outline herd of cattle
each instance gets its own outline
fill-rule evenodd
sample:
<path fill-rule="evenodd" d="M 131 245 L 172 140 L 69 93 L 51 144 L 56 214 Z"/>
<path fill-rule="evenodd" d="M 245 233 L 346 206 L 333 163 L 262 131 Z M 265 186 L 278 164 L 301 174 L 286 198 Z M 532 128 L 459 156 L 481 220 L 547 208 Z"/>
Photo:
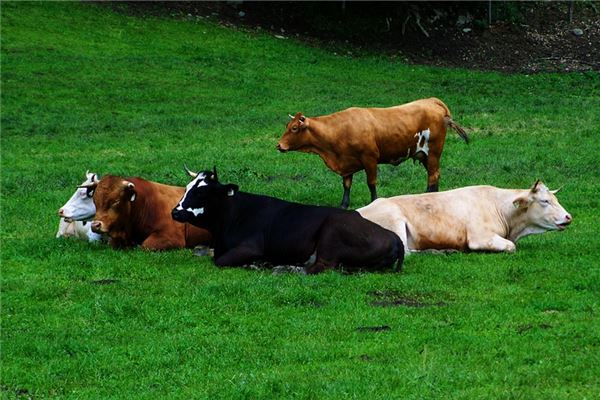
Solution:
<path fill-rule="evenodd" d="M 107 240 L 115 249 L 135 246 L 155 250 L 209 246 L 214 248 L 214 263 L 219 266 L 241 266 L 260 261 L 276 264 L 302 265 L 307 273 L 315 273 L 342 265 L 347 269 L 362 268 L 375 270 L 402 266 L 404 255 L 414 251 L 437 250 L 482 251 L 515 251 L 515 243 L 520 237 L 552 230 L 563 230 L 573 219 L 558 202 L 555 193 L 538 180 L 530 189 L 519 190 L 502 189 L 490 186 L 472 186 L 438 193 L 439 165 L 447 128 L 451 127 L 467 142 L 468 138 L 463 129 L 453 121 L 446 105 L 438 99 L 430 98 L 390 108 L 352 108 L 326 116 L 309 118 L 300 113 L 292 116 L 277 147 L 282 152 L 296 150 L 318 154 L 329 168 L 343 177 L 344 193 L 341 208 L 307 205 L 240 191 L 237 185 L 218 182 L 217 170 L 196 172 L 185 169 L 192 179 L 186 188 L 167 185 L 142 179 L 107 175 L 100 178 L 94 173 L 86 173 L 86 179 L 59 212 L 61 219 L 57 236 L 73 236 L 92 241 Z M 376 199 L 377 164 L 386 163 L 396 165 L 408 159 L 419 160 L 428 172 L 427 193 Z M 362 169 L 366 171 L 372 203 L 355 211 L 347 210 L 353 174 Z"/>

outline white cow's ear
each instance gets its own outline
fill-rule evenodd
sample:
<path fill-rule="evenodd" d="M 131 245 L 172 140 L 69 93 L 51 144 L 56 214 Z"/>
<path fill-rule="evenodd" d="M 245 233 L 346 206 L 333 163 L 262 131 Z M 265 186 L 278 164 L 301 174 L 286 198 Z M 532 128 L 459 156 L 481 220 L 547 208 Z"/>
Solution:
<path fill-rule="evenodd" d="M 522 197 L 515 199 L 513 202 L 513 206 L 517 209 L 526 209 L 529 203 L 529 201 L 527 197 Z"/>

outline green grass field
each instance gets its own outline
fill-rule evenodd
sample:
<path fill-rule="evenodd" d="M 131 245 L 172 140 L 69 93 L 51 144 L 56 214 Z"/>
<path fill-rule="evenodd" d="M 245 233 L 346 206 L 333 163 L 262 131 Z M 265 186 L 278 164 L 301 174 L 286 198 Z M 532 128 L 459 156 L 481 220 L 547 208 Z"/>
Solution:
<path fill-rule="evenodd" d="M 598 73 L 517 75 L 415 66 L 372 54 L 349 57 L 342 49 L 320 48 L 258 32 L 223 27 L 205 20 L 130 16 L 93 3 L 1 3 L 2 84 L 1 135 L 1 398 L 138 399 L 176 398 L 539 399 L 595 399 L 600 397 L 600 77 Z M 183 162 L 194 169 L 219 168 L 221 181 L 237 183 L 243 190 L 311 204 L 338 205 L 342 194 L 341 179 L 326 168 L 317 156 L 298 153 L 280 154 L 274 149 L 290 113 L 301 111 L 310 117 L 354 106 L 390 106 L 433 95 L 444 100 L 474 140 L 468 145 L 449 133 L 442 162 L 441 190 L 476 184 L 525 189 L 540 177 L 552 188 L 565 185 L 558 198 L 575 220 L 566 231 L 528 237 L 519 242 L 517 254 L 410 255 L 401 273 L 324 274 L 317 276 L 273 275 L 267 270 L 217 269 L 208 258 L 194 257 L 189 249 L 156 253 L 139 250 L 115 251 L 104 245 L 54 238 L 58 223 L 56 212 L 83 179 L 86 168 L 101 174 L 131 175 L 184 186 Z M 407 163 L 398 167 L 380 166 L 379 196 L 422 192 L 427 184 L 423 167 Z M 367 204 L 369 197 L 363 172 L 354 179 L 352 208 Z"/>

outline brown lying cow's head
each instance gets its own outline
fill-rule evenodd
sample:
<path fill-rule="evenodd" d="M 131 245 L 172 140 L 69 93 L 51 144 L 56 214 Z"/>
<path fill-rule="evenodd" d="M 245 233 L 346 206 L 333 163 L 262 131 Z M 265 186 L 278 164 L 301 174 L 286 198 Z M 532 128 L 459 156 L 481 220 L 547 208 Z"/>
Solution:
<path fill-rule="evenodd" d="M 308 144 L 308 138 L 306 138 L 307 130 L 309 123 L 307 118 L 300 112 L 293 116 L 289 115 L 291 121 L 286 125 L 286 129 L 282 137 L 276 147 L 279 151 L 284 152 L 296 150 L 300 150 L 304 146 Z"/>
<path fill-rule="evenodd" d="M 135 184 L 119 176 L 107 175 L 98 182 L 93 197 L 96 208 L 96 214 L 92 226 L 92 231 L 102 234 L 107 234 L 113 239 L 119 238 L 123 240 L 127 240 L 127 234 L 130 229 L 130 215 L 132 205 L 136 198 Z"/>
<path fill-rule="evenodd" d="M 538 179 L 528 192 L 513 201 L 513 205 L 522 212 L 522 216 L 528 228 L 527 234 L 534 233 L 538 233 L 550 230 L 563 230 L 571 223 L 572 219 L 571 215 L 560 205 L 555 195 L 560 189 L 551 191 Z"/>

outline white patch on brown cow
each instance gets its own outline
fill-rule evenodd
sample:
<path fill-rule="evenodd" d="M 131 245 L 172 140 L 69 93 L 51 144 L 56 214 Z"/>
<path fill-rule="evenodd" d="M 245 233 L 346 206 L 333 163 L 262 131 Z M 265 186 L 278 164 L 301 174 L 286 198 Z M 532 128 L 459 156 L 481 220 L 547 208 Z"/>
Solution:
<path fill-rule="evenodd" d="M 429 146 L 428 144 L 430 135 L 430 131 L 431 130 L 427 129 L 422 131 L 415 134 L 415 137 L 417 137 L 417 141 L 415 153 L 422 152 L 426 155 L 428 155 L 429 151 Z"/>

